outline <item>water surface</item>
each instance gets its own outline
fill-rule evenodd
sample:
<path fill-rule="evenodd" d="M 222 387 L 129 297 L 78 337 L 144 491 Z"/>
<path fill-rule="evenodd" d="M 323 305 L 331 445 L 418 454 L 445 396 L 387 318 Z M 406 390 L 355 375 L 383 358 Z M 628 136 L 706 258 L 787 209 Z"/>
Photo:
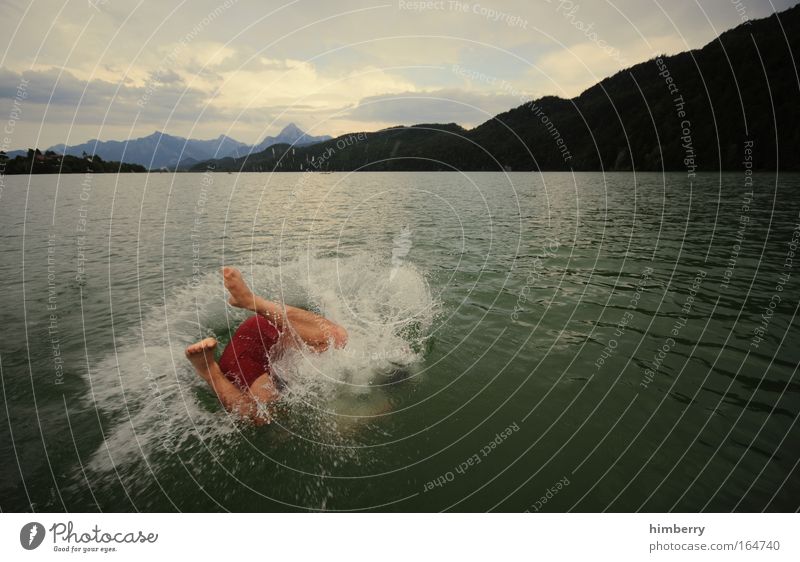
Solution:
<path fill-rule="evenodd" d="M 683 174 L 579 173 L 339 173 L 331 174 L 183 174 L 8 177 L 0 201 L 2 332 L 0 354 L 6 423 L 1 431 L 0 508 L 7 511 L 219 511 L 329 510 L 590 511 L 797 510 L 800 491 L 797 415 L 800 408 L 796 314 L 800 295 L 800 273 L 790 251 L 798 236 L 800 175 L 756 175 L 752 189 L 738 173 L 700 175 L 691 182 Z M 349 348 L 321 355 L 289 354 L 274 366 L 287 385 L 282 407 L 272 427 L 245 427 L 227 415 L 182 356 L 185 345 L 211 334 L 224 344 L 245 314 L 226 305 L 218 269 L 235 264 L 262 295 L 322 312 L 349 328 Z"/>

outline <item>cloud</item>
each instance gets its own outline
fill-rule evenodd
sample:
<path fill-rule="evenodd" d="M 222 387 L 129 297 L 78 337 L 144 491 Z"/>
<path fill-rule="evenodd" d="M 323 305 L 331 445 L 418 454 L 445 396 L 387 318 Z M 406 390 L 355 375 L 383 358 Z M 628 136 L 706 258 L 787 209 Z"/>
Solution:
<path fill-rule="evenodd" d="M 354 121 L 387 123 L 408 125 L 422 123 L 446 123 L 453 122 L 468 126 L 480 124 L 497 114 L 528 101 L 526 97 L 510 94 L 483 93 L 456 89 L 442 89 L 425 92 L 407 92 L 396 94 L 370 96 L 362 99 L 355 108 L 340 117 Z"/>
<path fill-rule="evenodd" d="M 527 0 L 505 0 L 495 6 L 510 17 L 496 21 L 473 9 L 490 3 L 461 2 L 468 10 L 456 10 L 446 1 L 443 9 L 420 11 L 404 10 L 394 1 L 367 6 L 359 0 L 306 0 L 282 5 L 237 1 L 203 25 L 203 19 L 220 8 L 223 0 L 98 3 L 97 10 L 79 2 L 65 8 L 60 0 L 39 0 L 31 10 L 24 0 L 0 2 L 0 33 L 10 41 L 0 68 L 0 97 L 10 104 L 21 77 L 30 80 L 29 97 L 14 136 L 21 146 L 34 141 L 40 130 L 49 145 L 63 141 L 63 125 L 76 119 L 76 131 L 106 138 L 121 131 L 148 132 L 162 128 L 179 135 L 226 133 L 244 140 L 274 133 L 275 124 L 294 120 L 321 133 L 340 134 L 351 128 L 369 130 L 392 124 L 453 121 L 469 126 L 518 104 L 521 96 L 532 98 L 553 94 L 568 98 L 626 66 L 650 59 L 656 51 L 672 53 L 702 46 L 721 32 L 740 23 L 741 15 L 729 0 L 709 0 L 701 6 L 693 0 L 676 0 L 656 6 L 635 0 L 606 3 L 571 2 L 580 9 L 570 13 L 562 0 L 532 3 Z M 774 0 L 770 3 L 746 3 L 746 17 L 757 18 L 793 5 L 796 0 Z M 494 78 L 511 89 L 457 75 L 451 70 L 454 63 Z M 584 29 L 591 24 L 596 35 L 618 50 L 627 65 L 609 55 Z M 145 107 L 136 104 L 147 94 Z M 511 25 L 512 18 L 528 25 Z"/>
<path fill-rule="evenodd" d="M 651 37 L 648 45 L 636 40 L 633 45 L 613 47 L 620 55 L 616 58 L 610 50 L 590 41 L 574 45 L 566 49 L 555 50 L 544 55 L 536 60 L 536 66 L 540 72 L 542 81 L 550 84 L 549 88 L 542 86 L 542 88 L 562 97 L 570 98 L 578 95 L 586 89 L 622 69 L 650 59 L 656 54 L 673 54 L 686 49 L 682 40 L 676 36 Z"/>
<path fill-rule="evenodd" d="M 56 130 L 63 131 L 63 126 L 74 121 L 83 125 L 106 126 L 123 125 L 129 128 L 132 123 L 140 121 L 150 129 L 154 123 L 163 126 L 169 119 L 183 123 L 196 121 L 202 113 L 208 99 L 207 93 L 195 88 L 188 88 L 178 74 L 172 71 L 154 75 L 147 85 L 132 85 L 128 80 L 117 84 L 98 79 L 88 81 L 77 78 L 69 71 L 55 68 L 40 70 L 30 70 L 19 73 L 6 69 L 0 70 L 0 98 L 4 98 L 9 105 L 16 94 L 17 86 L 24 81 L 26 95 L 22 105 L 22 124 L 37 131 L 44 120 Z M 204 119 L 230 118 L 212 106 L 206 109 Z M 31 139 L 22 139 L 20 143 L 30 143 Z"/>
<path fill-rule="evenodd" d="M 178 84 L 183 82 L 183 80 L 179 74 L 173 70 L 169 69 L 161 72 L 151 72 L 149 78 L 152 81 L 157 81 L 161 83 L 168 84 Z"/>

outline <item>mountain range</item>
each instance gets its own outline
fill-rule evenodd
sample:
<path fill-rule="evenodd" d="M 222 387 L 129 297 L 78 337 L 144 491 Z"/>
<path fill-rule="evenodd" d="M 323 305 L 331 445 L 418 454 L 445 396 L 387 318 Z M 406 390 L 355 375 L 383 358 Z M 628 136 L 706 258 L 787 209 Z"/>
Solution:
<path fill-rule="evenodd" d="M 295 146 L 303 146 L 328 140 L 330 136 L 310 136 L 294 124 L 290 123 L 276 136 L 268 136 L 256 145 L 248 145 L 225 135 L 209 140 L 188 139 L 159 132 L 144 137 L 122 141 L 111 140 L 107 141 L 91 140 L 81 144 L 68 146 L 61 144 L 52 146 L 47 150 L 66 155 L 80 156 L 84 153 L 99 155 L 102 159 L 142 165 L 150 169 L 185 169 L 198 162 L 216 158 L 245 156 L 251 152 L 262 151 L 275 144 L 287 144 Z M 26 150 L 8 151 L 8 158 L 27 154 Z"/>
<path fill-rule="evenodd" d="M 663 170 L 684 171 L 690 177 L 699 170 L 769 169 L 800 170 L 800 82 L 795 61 L 800 60 L 800 5 L 766 18 L 746 22 L 716 38 L 704 47 L 670 56 L 658 56 L 612 75 L 571 99 L 549 96 L 522 104 L 468 130 L 454 123 L 401 126 L 374 132 L 351 134 L 308 146 L 275 145 L 259 153 L 198 163 L 191 170 L 264 171 L 337 170 L 488 170 Z"/>

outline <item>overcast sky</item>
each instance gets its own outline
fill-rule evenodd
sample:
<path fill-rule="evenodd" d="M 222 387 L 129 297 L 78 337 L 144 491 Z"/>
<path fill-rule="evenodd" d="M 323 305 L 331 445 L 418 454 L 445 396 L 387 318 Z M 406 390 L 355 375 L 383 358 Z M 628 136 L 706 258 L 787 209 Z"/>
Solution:
<path fill-rule="evenodd" d="M 196 138 L 213 138 L 223 133 L 245 142 L 254 142 L 292 122 L 313 134 L 334 134 L 425 122 L 456 122 L 469 127 L 542 94 L 572 97 L 606 76 L 660 53 L 670 54 L 705 45 L 720 33 L 748 19 L 761 18 L 796 4 L 796 0 L 505 0 L 414 2 L 410 1 L 302 0 L 131 0 L 23 1 L 3 0 L 0 9 L 0 114 L 11 148 L 139 137 L 157 131 Z"/>

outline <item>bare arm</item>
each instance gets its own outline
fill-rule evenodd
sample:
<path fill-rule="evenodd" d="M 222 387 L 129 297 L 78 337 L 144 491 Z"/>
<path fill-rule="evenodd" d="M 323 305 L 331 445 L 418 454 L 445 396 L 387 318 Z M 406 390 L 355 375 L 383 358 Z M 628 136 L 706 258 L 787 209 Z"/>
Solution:
<path fill-rule="evenodd" d="M 221 370 L 217 368 L 209 371 L 210 378 L 208 382 L 227 411 L 237 415 L 259 426 L 271 422 L 268 406 L 278 398 L 279 394 L 269 373 L 264 373 L 253 382 L 249 390 L 242 391 L 222 374 Z"/>

